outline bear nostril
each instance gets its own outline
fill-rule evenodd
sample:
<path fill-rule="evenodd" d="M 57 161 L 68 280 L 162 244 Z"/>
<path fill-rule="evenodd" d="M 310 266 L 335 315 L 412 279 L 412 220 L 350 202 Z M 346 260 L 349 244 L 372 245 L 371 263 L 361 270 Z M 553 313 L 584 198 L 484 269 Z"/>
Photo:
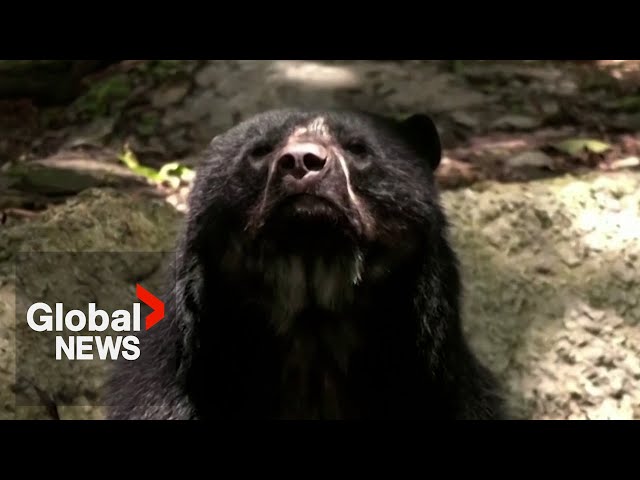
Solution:
<path fill-rule="evenodd" d="M 311 153 L 308 153 L 303 156 L 303 164 L 305 168 L 309 171 L 319 171 L 323 169 L 326 163 L 326 158 L 321 158 Z"/>
<path fill-rule="evenodd" d="M 286 154 L 280 158 L 279 163 L 279 167 L 283 170 L 292 170 L 296 167 L 296 162 L 294 156 L 291 154 Z"/>
<path fill-rule="evenodd" d="M 276 161 L 277 163 L 276 167 L 284 176 L 292 176 L 301 179 L 308 174 L 316 174 L 325 171 L 330 160 L 328 152 L 322 145 L 311 142 L 295 143 L 290 144 L 285 147 Z"/>

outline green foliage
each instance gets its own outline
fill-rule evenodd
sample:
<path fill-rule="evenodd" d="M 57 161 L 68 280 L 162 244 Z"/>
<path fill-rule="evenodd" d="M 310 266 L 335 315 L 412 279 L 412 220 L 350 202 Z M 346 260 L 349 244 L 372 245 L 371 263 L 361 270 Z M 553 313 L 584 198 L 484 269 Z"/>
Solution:
<path fill-rule="evenodd" d="M 187 167 L 176 162 L 171 162 L 173 163 L 166 164 L 158 171 L 160 177 L 171 182 L 174 187 L 178 185 L 180 180 L 187 182 L 189 182 L 193 180 L 195 176 L 195 172 Z"/>
<path fill-rule="evenodd" d="M 91 86 L 87 92 L 75 102 L 74 106 L 81 112 L 93 117 L 105 116 L 117 112 L 124 106 L 129 95 L 132 89 L 130 81 L 124 74 L 118 74 L 101 81 Z"/>
<path fill-rule="evenodd" d="M 574 156 L 586 151 L 597 154 L 607 152 L 612 146 L 599 140 L 591 139 L 575 138 L 573 139 L 568 139 L 553 145 L 554 148 L 569 155 Z"/>
<path fill-rule="evenodd" d="M 126 146 L 119 158 L 127 167 L 135 173 L 146 178 L 155 183 L 167 183 L 174 188 L 178 187 L 181 181 L 189 182 L 195 177 L 195 172 L 187 167 L 176 162 L 173 162 L 165 165 L 159 170 L 147 166 L 141 165 L 133 152 Z"/>

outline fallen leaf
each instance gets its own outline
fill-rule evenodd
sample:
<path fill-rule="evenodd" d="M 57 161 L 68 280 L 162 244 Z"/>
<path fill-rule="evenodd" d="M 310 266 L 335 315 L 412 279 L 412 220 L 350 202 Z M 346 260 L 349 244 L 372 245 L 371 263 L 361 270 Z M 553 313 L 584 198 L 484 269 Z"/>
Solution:
<path fill-rule="evenodd" d="M 586 151 L 598 154 L 607 151 L 612 148 L 611 145 L 595 139 L 587 139 L 577 138 L 575 139 L 568 139 L 553 145 L 554 148 L 560 151 L 573 156 L 577 155 L 586 150 Z"/>

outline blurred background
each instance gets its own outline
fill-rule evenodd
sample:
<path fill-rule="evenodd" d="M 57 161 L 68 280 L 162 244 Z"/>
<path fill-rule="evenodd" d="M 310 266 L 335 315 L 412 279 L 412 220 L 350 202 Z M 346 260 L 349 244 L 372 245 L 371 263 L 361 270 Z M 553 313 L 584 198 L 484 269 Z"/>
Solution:
<path fill-rule="evenodd" d="M 463 270 L 465 328 L 475 350 L 504 383 L 510 406 L 518 417 L 536 419 L 640 419 L 640 75 L 640 61 L 623 60 L 563 61 L 312 61 L 94 60 L 68 61 L 0 60 L 0 418 L 102 418 L 102 409 L 91 405 L 104 380 L 104 365 L 89 362 L 64 372 L 53 372 L 47 386 L 16 380 L 16 294 L 30 289 L 15 276 L 20 252 L 170 252 L 186 208 L 185 199 L 207 143 L 217 134 L 256 112 L 289 106 L 357 108 L 401 118 L 416 111 L 432 115 L 443 139 L 444 158 L 436 174 Z M 104 303 L 120 298 L 134 280 L 158 281 L 158 264 L 132 261 L 87 264 L 87 270 L 102 268 L 112 280 L 108 288 L 94 287 L 90 293 Z M 66 288 L 54 265 L 40 275 L 39 290 Z M 47 369 L 44 353 L 33 344 L 32 368 Z M 44 405 L 37 407 L 17 406 L 16 395 L 31 395 Z"/>

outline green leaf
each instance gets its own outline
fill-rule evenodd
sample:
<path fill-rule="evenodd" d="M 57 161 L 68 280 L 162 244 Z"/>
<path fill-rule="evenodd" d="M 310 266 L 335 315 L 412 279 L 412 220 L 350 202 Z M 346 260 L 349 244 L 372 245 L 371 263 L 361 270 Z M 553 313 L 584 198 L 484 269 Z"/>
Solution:
<path fill-rule="evenodd" d="M 578 154 L 586 150 L 593 153 L 599 154 L 611 149 L 611 145 L 595 139 L 585 139 L 578 138 L 574 139 L 567 139 L 552 146 L 558 150 L 573 156 Z"/>
<path fill-rule="evenodd" d="M 186 181 L 190 181 L 195 177 L 195 172 L 187 167 L 176 162 L 173 162 L 163 165 L 159 171 L 151 167 L 140 165 L 138 160 L 133 152 L 126 146 L 124 152 L 118 157 L 127 167 L 137 174 L 145 177 L 154 182 L 158 183 L 167 182 L 174 188 L 179 187 L 181 180 Z"/>
<path fill-rule="evenodd" d="M 157 171 L 153 168 L 140 165 L 138 160 L 133 152 L 126 146 L 124 152 L 118 158 L 131 170 L 135 173 L 139 175 L 143 176 L 155 182 L 160 182 L 161 180 L 159 175 Z"/>
<path fill-rule="evenodd" d="M 176 162 L 171 162 L 173 163 L 166 164 L 160 169 L 159 173 L 162 178 L 169 181 L 178 180 L 190 181 L 194 178 L 195 172 L 187 167 Z"/>

